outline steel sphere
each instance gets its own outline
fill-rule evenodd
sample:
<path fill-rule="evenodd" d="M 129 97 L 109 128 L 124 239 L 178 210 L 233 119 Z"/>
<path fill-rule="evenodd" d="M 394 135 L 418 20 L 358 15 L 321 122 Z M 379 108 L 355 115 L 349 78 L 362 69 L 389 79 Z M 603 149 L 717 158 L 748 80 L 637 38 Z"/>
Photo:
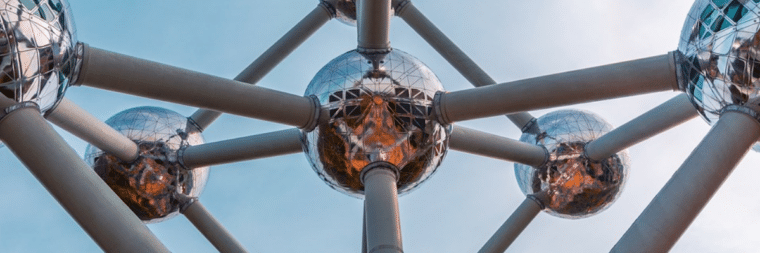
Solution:
<path fill-rule="evenodd" d="M 179 194 L 191 197 L 198 197 L 202 191 L 208 179 L 209 167 L 195 168 L 189 171 L 177 163 L 177 152 L 181 147 L 202 144 L 204 140 L 198 127 L 186 117 L 166 109 L 154 107 L 137 107 L 120 112 L 105 122 L 112 127 L 137 143 L 140 149 L 140 153 L 137 161 L 123 161 L 91 145 L 86 149 L 85 160 L 131 209 L 142 220 L 147 223 L 159 222 L 176 216 L 182 203 Z"/>
<path fill-rule="evenodd" d="M 682 31 L 678 48 L 679 85 L 689 96 L 695 106 L 708 123 L 712 124 L 717 120 L 722 109 L 728 105 L 741 105 L 757 97 L 760 90 L 760 41 L 758 37 L 760 29 L 760 8 L 757 1 L 715 0 L 696 0 L 688 15 Z"/>
<path fill-rule="evenodd" d="M 13 99 L 17 102 L 34 102 L 39 106 L 42 113 L 46 113 L 56 106 L 63 96 L 68 85 L 75 73 L 80 61 L 77 56 L 75 29 L 69 4 L 64 0 L 51 0 L 45 1 L 33 0 L 8 0 L 0 3 L 0 18 L 2 22 L 0 29 L 0 82 L 0 93 L 7 98 Z"/>
<path fill-rule="evenodd" d="M 327 2 L 335 11 L 335 18 L 341 22 L 348 25 L 356 26 L 357 22 L 357 11 L 356 4 L 355 0 L 322 0 L 323 2 Z"/>
<path fill-rule="evenodd" d="M 525 133 L 521 136 L 520 141 L 545 147 L 549 153 L 549 161 L 541 167 L 536 167 L 520 164 L 515 164 L 515 172 L 518 183 L 522 191 L 526 195 L 541 192 L 545 192 L 548 197 L 544 200 L 545 210 L 552 215 L 564 218 L 576 219 L 590 216 L 605 210 L 613 203 L 622 191 L 630 164 L 627 151 L 621 151 L 610 157 L 601 161 L 593 161 L 585 156 L 585 144 L 598 138 L 611 130 L 611 125 L 597 115 L 590 112 L 575 110 L 562 110 L 547 114 L 537 119 L 537 131 L 530 133 Z"/>
<path fill-rule="evenodd" d="M 441 83 L 432 71 L 415 57 L 394 48 L 390 53 L 384 54 L 365 55 L 353 50 L 334 59 L 319 71 L 308 86 L 305 95 L 317 97 L 323 107 L 329 114 L 329 120 L 320 120 L 320 124 L 310 132 L 302 131 L 304 150 L 313 168 L 328 185 L 351 196 L 362 197 L 363 185 L 360 178 L 361 170 L 371 162 L 388 162 L 399 168 L 398 192 L 403 193 L 414 188 L 430 176 L 439 165 L 446 152 L 451 128 L 442 126 L 432 116 L 432 103 L 436 92 L 444 90 Z"/>

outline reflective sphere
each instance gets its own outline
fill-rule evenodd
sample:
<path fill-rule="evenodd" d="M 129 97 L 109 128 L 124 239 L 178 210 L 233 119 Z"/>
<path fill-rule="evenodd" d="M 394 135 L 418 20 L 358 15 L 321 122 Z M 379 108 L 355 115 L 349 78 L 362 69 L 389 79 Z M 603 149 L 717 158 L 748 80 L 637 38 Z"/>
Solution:
<path fill-rule="evenodd" d="M 69 4 L 64 0 L 8 0 L 0 2 L 0 15 L 3 25 L 0 29 L 0 92 L 4 96 L 19 102 L 31 101 L 39 105 L 41 112 L 45 113 L 56 106 L 62 97 L 80 61 L 77 56 L 75 29 Z"/>
<path fill-rule="evenodd" d="M 323 109 L 329 112 L 329 120 L 321 119 L 319 125 L 312 132 L 303 132 L 303 146 L 308 159 L 317 173 L 333 188 L 352 196 L 361 197 L 363 193 L 363 185 L 360 179 L 360 172 L 368 163 L 384 161 L 395 165 L 399 170 L 398 193 L 404 193 L 414 188 L 430 176 L 439 165 L 446 152 L 451 128 L 440 125 L 433 117 L 432 104 L 435 93 L 443 90 L 440 82 L 430 69 L 417 59 L 394 48 L 389 54 L 364 55 L 352 50 L 334 59 L 319 71 L 307 88 L 305 95 L 314 95 L 320 100 Z"/>
<path fill-rule="evenodd" d="M 758 1 L 716 0 L 696 0 L 683 27 L 678 49 L 679 79 L 679 85 L 690 97 L 693 103 L 707 121 L 711 124 L 717 120 L 721 109 L 727 105 L 736 104 L 741 105 L 758 96 L 760 86 L 760 21 Z"/>
<path fill-rule="evenodd" d="M 356 26 L 357 22 L 357 12 L 355 0 L 323 0 L 330 4 L 335 9 L 336 15 L 336 19 L 345 24 L 353 26 Z"/>
<path fill-rule="evenodd" d="M 610 157 L 601 161 L 593 161 L 584 156 L 584 147 L 586 143 L 596 139 L 611 130 L 611 125 L 597 115 L 589 112 L 576 110 L 561 110 L 544 115 L 537 120 L 538 131 L 534 133 L 525 133 L 521 136 L 520 141 L 545 147 L 550 153 L 549 162 L 541 167 L 533 167 L 521 164 L 515 164 L 516 177 L 522 191 L 525 195 L 545 191 L 548 197 L 545 211 L 555 216 L 566 218 L 581 218 L 593 215 L 606 209 L 614 202 L 621 192 L 627 176 L 627 172 L 630 165 L 627 151 L 621 151 Z"/>
<path fill-rule="evenodd" d="M 198 127 L 186 117 L 166 109 L 154 107 L 137 107 L 120 112 L 105 122 L 112 127 L 137 143 L 140 149 L 139 158 L 135 161 L 123 161 L 91 145 L 86 149 L 85 160 L 131 209 L 141 219 L 147 223 L 159 222 L 177 215 L 181 204 L 178 193 L 191 197 L 199 196 L 207 181 L 209 172 L 208 167 L 197 168 L 190 170 L 184 169 L 177 161 L 176 156 L 179 149 L 184 146 L 203 144 L 204 140 Z"/>

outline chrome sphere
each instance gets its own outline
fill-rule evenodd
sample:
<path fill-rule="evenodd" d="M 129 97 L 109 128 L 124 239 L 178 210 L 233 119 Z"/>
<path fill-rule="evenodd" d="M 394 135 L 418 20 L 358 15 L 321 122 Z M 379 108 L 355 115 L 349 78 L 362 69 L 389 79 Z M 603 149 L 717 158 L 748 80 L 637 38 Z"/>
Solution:
<path fill-rule="evenodd" d="M 587 143 L 598 138 L 612 129 L 611 125 L 597 115 L 589 112 L 577 110 L 562 110 L 547 114 L 537 119 L 537 130 L 532 133 L 525 133 L 521 136 L 520 141 L 545 147 L 550 154 L 548 162 L 539 168 L 521 164 L 515 164 L 515 172 L 518 184 L 525 195 L 541 192 L 545 192 L 548 197 L 545 201 L 546 211 L 555 216 L 574 219 L 591 216 L 608 208 L 616 199 L 622 191 L 630 164 L 627 151 L 621 151 L 610 157 L 601 161 L 593 161 L 586 157 L 584 148 Z"/>
<path fill-rule="evenodd" d="M 303 146 L 308 159 L 319 176 L 332 187 L 351 196 L 362 197 L 363 185 L 360 179 L 361 169 L 373 162 L 388 162 L 399 168 L 398 192 L 403 193 L 414 188 L 430 176 L 439 165 L 446 152 L 451 128 L 440 125 L 432 116 L 432 104 L 435 93 L 443 90 L 441 83 L 431 70 L 416 58 L 394 48 L 390 53 L 384 54 L 365 55 L 352 50 L 334 59 L 319 71 L 307 88 L 305 95 L 318 97 L 323 109 L 329 112 L 329 119 L 321 121 L 313 131 L 303 133 Z"/>
<path fill-rule="evenodd" d="M 200 130 L 191 120 L 175 112 L 166 109 L 154 107 L 137 107 L 120 112 L 105 122 L 112 127 L 137 143 L 140 149 L 140 153 L 138 159 L 134 161 L 123 161 L 91 145 L 86 149 L 85 160 L 131 209 L 142 220 L 147 223 L 153 223 L 162 221 L 177 215 L 181 204 L 178 193 L 190 197 L 198 197 L 206 184 L 209 172 L 208 167 L 196 168 L 188 170 L 177 163 L 177 151 L 184 146 L 196 145 L 204 143 Z"/>
<path fill-rule="evenodd" d="M 32 0 L 8 0 L 0 2 L 0 18 L 2 22 L 0 29 L 0 93 L 6 97 L 19 102 L 34 102 L 39 106 L 42 113 L 46 113 L 56 106 L 62 97 L 70 81 L 74 76 L 80 60 L 77 56 L 75 29 L 69 4 L 64 0 L 50 0 L 46 1 Z"/>
<path fill-rule="evenodd" d="M 335 18 L 341 22 L 348 25 L 356 26 L 357 22 L 357 10 L 355 0 L 323 0 L 321 1 L 326 2 L 331 6 L 332 6 L 335 11 Z"/>
<path fill-rule="evenodd" d="M 690 11 L 682 31 L 678 49 L 679 85 L 689 96 L 695 106 L 706 120 L 711 124 L 717 120 L 721 111 L 725 106 L 734 104 L 741 105 L 752 99 L 757 98 L 760 90 L 760 22 L 758 1 L 716 0 L 696 0 Z"/>

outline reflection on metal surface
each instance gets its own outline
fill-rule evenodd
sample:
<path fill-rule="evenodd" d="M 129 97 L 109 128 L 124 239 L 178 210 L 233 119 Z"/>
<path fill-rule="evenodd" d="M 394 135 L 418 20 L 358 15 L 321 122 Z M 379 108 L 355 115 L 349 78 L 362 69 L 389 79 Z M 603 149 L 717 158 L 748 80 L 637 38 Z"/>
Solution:
<path fill-rule="evenodd" d="M 123 111 L 108 119 L 106 123 L 129 138 L 135 141 L 140 146 L 140 155 L 136 161 L 122 161 L 115 157 L 105 153 L 93 145 L 88 146 L 84 159 L 135 213 L 141 219 L 147 223 L 159 222 L 177 215 L 181 204 L 179 193 L 193 198 L 199 196 L 208 179 L 208 167 L 196 168 L 192 170 L 186 170 L 177 162 L 176 153 L 183 146 L 203 144 L 204 141 L 200 131 L 194 123 L 178 113 L 166 109 L 154 107 L 138 107 Z"/>
<path fill-rule="evenodd" d="M 525 133 L 521 136 L 520 141 L 544 146 L 550 153 L 550 159 L 546 164 L 540 167 L 532 167 L 527 165 L 515 164 L 516 177 L 522 191 L 525 195 L 541 192 L 546 192 L 548 197 L 545 210 L 552 215 L 565 218 L 581 218 L 590 216 L 606 209 L 613 203 L 622 191 L 630 164 L 627 151 L 621 151 L 610 157 L 601 161 L 592 161 L 584 155 L 584 146 L 589 142 L 596 139 L 611 130 L 612 126 L 595 114 L 588 112 L 576 110 L 563 110 L 546 114 L 537 120 L 538 133 Z"/>
<path fill-rule="evenodd" d="M 75 29 L 69 4 L 64 0 L 51 0 L 45 1 L 33 0 L 8 0 L 0 2 L 0 18 L 3 24 L 0 30 L 0 93 L 6 97 L 13 99 L 18 102 L 30 101 L 38 104 L 43 114 L 55 107 L 62 97 L 74 73 L 79 60 L 76 56 L 76 42 Z"/>
<path fill-rule="evenodd" d="M 323 0 L 323 2 L 326 2 L 335 9 L 335 18 L 341 22 L 348 25 L 356 26 L 357 22 L 357 13 L 355 0 Z"/>
<path fill-rule="evenodd" d="M 679 85 L 689 96 L 695 106 L 706 120 L 711 124 L 717 120 L 721 109 L 728 105 L 736 104 L 741 105 L 758 96 L 760 89 L 760 41 L 760 10 L 758 1 L 716 0 L 696 0 L 683 27 L 678 49 L 679 79 Z"/>
<path fill-rule="evenodd" d="M 440 125 L 432 116 L 432 100 L 436 92 L 444 90 L 437 78 L 419 59 L 395 49 L 386 54 L 364 55 L 352 50 L 334 59 L 319 71 L 306 90 L 306 95 L 316 95 L 325 110 L 329 111 L 330 119 L 321 121 L 314 131 L 303 133 L 304 150 L 315 171 L 332 187 L 351 196 L 360 197 L 363 193 L 363 186 L 360 180 L 361 170 L 370 163 L 381 161 L 391 163 L 400 169 L 398 188 L 400 194 L 412 189 L 429 177 L 439 165 L 446 152 L 451 128 Z"/>

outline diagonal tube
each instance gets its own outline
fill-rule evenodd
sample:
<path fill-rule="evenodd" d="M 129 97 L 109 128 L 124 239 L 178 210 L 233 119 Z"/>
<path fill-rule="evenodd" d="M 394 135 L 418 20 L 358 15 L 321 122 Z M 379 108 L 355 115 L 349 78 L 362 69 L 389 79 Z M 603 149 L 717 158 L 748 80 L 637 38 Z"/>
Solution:
<path fill-rule="evenodd" d="M 449 142 L 449 147 L 454 150 L 515 162 L 537 167 L 545 163 L 548 156 L 546 149 L 539 146 L 526 143 L 496 135 L 479 131 L 461 126 L 455 124 Z"/>
<path fill-rule="evenodd" d="M 370 53 L 379 52 L 386 52 L 390 50 L 390 42 L 389 38 L 391 11 L 392 13 L 391 0 L 356 0 L 358 44 L 359 51 Z"/>
<path fill-rule="evenodd" d="M 503 253 L 532 221 L 544 207 L 542 200 L 546 198 L 546 195 L 542 193 L 538 193 L 537 195 L 529 195 L 521 204 L 510 216 L 494 234 L 478 252 L 481 253 Z"/>
<path fill-rule="evenodd" d="M 758 119 L 751 117 L 746 114 L 733 111 L 726 111 L 697 147 L 634 222 L 613 248 L 610 252 L 665 252 L 669 251 L 715 193 L 741 159 L 760 136 L 760 126 Z"/>
<path fill-rule="evenodd" d="M 539 77 L 447 93 L 441 93 L 436 96 L 436 111 L 439 121 L 445 124 L 460 121 L 546 108 L 627 96 L 670 90 L 677 90 L 677 84 L 673 53 L 669 54 L 585 69 Z"/>
<path fill-rule="evenodd" d="M 170 252 L 164 246 L 110 188 L 103 181 L 52 128 L 40 115 L 40 112 L 32 107 L 14 110 L 0 121 L 0 137 L 8 147 L 73 218 L 105 252 Z M 9 105 L 4 102 L 0 102 L 2 108 Z"/>
<path fill-rule="evenodd" d="M 236 81 L 209 75 L 99 49 L 85 45 L 82 66 L 77 83 L 83 85 L 182 104 L 215 110 L 304 128 L 309 128 L 316 125 L 317 113 L 319 109 L 319 105 L 314 99 L 281 92 Z"/>
<path fill-rule="evenodd" d="M 247 252 L 247 251 L 238 240 L 234 238 L 224 226 L 197 200 L 191 200 L 187 207 L 183 208 L 182 212 L 186 217 L 212 244 L 220 253 L 230 253 Z"/>
<path fill-rule="evenodd" d="M 586 156 L 593 160 L 599 161 L 640 142 L 698 116 L 698 113 L 685 93 L 684 92 L 634 119 L 591 142 L 586 145 Z"/>
<path fill-rule="evenodd" d="M 416 8 L 411 1 L 405 0 L 402 1 L 396 0 L 394 4 L 396 11 L 396 15 L 400 17 L 437 51 L 446 60 L 470 82 L 475 86 L 478 87 L 496 84 L 496 82 L 441 31 Z M 513 123 L 522 130 L 533 118 L 529 113 L 521 112 L 506 115 Z"/>
<path fill-rule="evenodd" d="M 234 139 L 221 141 L 186 147 L 180 154 L 179 158 L 184 166 L 188 168 L 195 168 L 260 158 L 297 153 L 302 152 L 301 135 L 299 129 L 289 129 L 279 131 Z"/>
<path fill-rule="evenodd" d="M 253 62 L 240 73 L 234 80 L 251 84 L 256 84 L 268 73 L 307 39 L 326 23 L 332 16 L 332 11 L 323 3 L 321 3 L 277 41 Z M 216 119 L 222 114 L 216 111 L 205 109 L 199 109 L 190 118 L 198 124 L 201 129 L 205 129 Z"/>
<path fill-rule="evenodd" d="M 48 115 L 47 119 L 51 122 L 80 138 L 108 153 L 113 155 L 124 161 L 133 161 L 138 158 L 139 149 L 136 143 L 93 116 L 70 100 L 63 98 L 57 107 Z"/>

